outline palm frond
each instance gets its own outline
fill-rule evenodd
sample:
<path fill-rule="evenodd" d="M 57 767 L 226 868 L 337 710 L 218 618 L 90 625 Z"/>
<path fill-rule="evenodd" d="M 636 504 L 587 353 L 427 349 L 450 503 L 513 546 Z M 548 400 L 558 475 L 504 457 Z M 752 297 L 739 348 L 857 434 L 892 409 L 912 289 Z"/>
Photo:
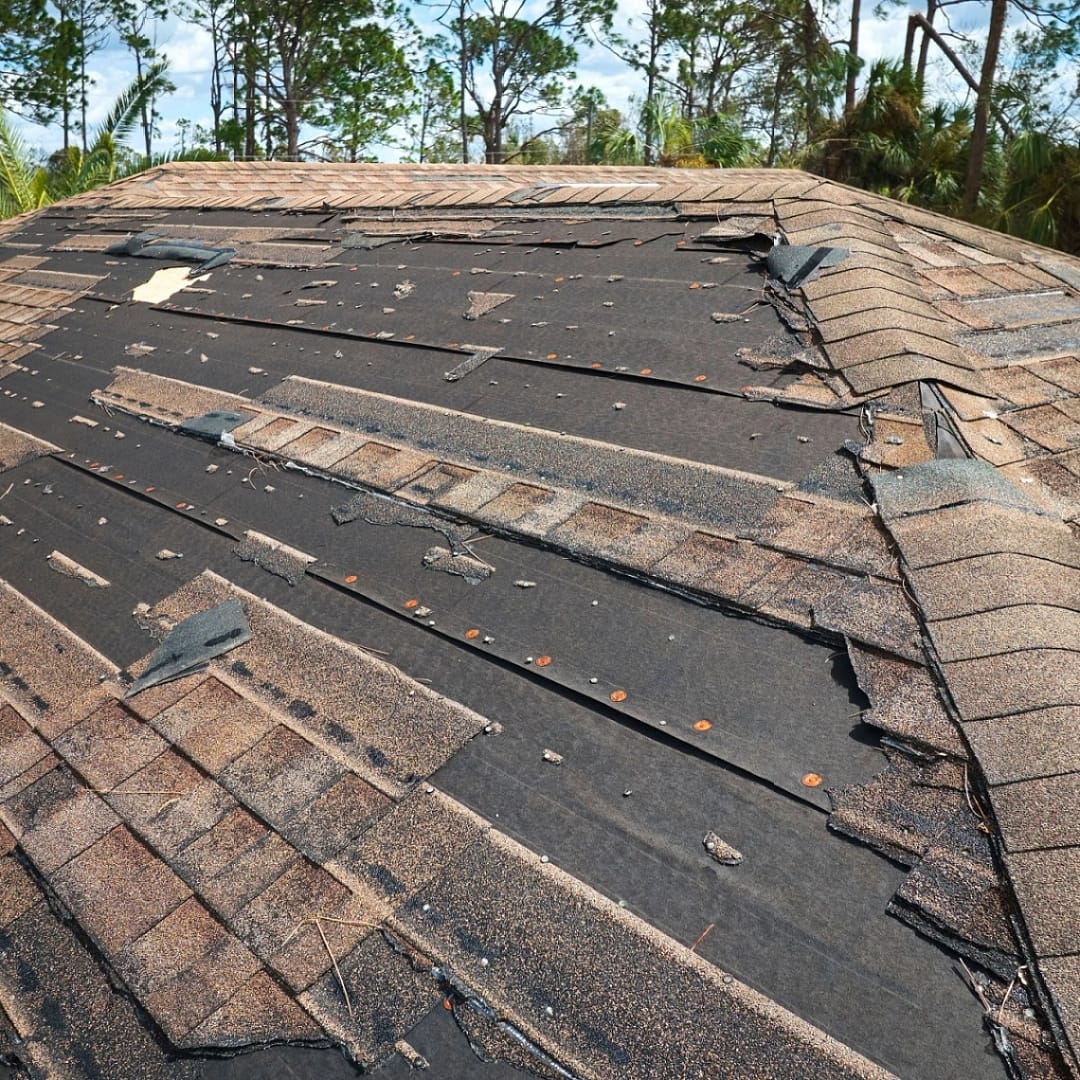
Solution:
<path fill-rule="evenodd" d="M 8 120 L 6 114 L 0 108 L 0 216 L 6 217 L 41 207 L 50 201 L 48 193 L 38 176 L 42 171 L 30 161 L 29 153 L 22 139 Z"/>

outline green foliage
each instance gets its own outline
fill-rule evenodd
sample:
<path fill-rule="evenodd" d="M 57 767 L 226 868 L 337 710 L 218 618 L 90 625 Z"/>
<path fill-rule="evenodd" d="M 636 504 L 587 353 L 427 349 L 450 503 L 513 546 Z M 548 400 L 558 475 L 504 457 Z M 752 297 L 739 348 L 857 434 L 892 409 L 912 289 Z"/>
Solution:
<path fill-rule="evenodd" d="M 130 84 L 115 101 L 106 118 L 97 128 L 86 153 L 74 146 L 58 151 L 45 166 L 35 164 L 4 113 L 0 109 L 0 218 L 40 207 L 108 183 L 122 175 L 123 158 L 117 147 L 132 131 L 147 100 L 157 93 L 166 79 L 167 64 L 161 60 L 150 66 L 143 78 Z"/>

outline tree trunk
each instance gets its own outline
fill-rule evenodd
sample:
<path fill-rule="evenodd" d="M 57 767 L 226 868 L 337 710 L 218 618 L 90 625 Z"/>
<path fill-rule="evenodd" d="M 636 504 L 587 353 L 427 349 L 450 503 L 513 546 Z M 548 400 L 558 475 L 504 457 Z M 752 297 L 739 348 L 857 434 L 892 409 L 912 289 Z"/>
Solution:
<path fill-rule="evenodd" d="M 811 144 L 815 137 L 818 125 L 817 85 L 815 76 L 813 60 L 816 42 L 815 38 L 816 20 L 810 0 L 806 0 L 803 7 L 802 28 L 803 65 L 805 73 L 806 98 L 805 133 L 807 144 Z"/>
<path fill-rule="evenodd" d="M 927 66 L 930 37 L 925 32 L 920 45 L 919 58 L 916 73 L 916 78 L 920 85 L 924 83 L 926 67 Z M 937 0 L 927 0 L 926 25 L 932 28 L 938 4 Z"/>
<path fill-rule="evenodd" d="M 860 14 L 861 0 L 852 0 L 851 9 L 848 67 L 846 79 L 846 85 L 844 115 L 847 120 L 854 113 L 856 101 L 857 78 L 858 72 L 857 67 L 859 48 Z"/>
<path fill-rule="evenodd" d="M 465 17 L 467 0 L 459 0 L 459 11 L 458 28 L 460 49 L 459 54 L 459 92 L 460 96 L 459 113 L 459 121 L 461 144 L 461 160 L 463 164 L 467 164 L 469 159 L 468 150 L 468 122 L 466 100 L 468 61 Z"/>
<path fill-rule="evenodd" d="M 999 54 L 1006 21 L 1008 0 L 992 0 L 987 41 L 979 83 L 979 90 L 976 103 L 963 204 L 966 215 L 972 215 L 977 207 L 979 193 L 982 183 L 989 132 L 991 100 Z"/>

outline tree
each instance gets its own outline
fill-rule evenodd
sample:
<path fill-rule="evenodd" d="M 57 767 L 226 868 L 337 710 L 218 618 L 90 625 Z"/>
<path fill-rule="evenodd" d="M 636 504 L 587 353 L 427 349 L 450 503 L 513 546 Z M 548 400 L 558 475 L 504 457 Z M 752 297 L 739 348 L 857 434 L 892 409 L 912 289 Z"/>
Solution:
<path fill-rule="evenodd" d="M 387 139 L 394 128 L 405 120 L 413 108 L 414 80 L 407 53 L 402 43 L 412 27 L 403 13 L 397 10 L 398 24 L 372 21 L 358 26 L 348 35 L 342 54 L 343 65 L 330 77 L 328 98 L 310 111 L 308 118 L 316 126 L 332 128 L 333 134 L 325 141 L 343 161 L 357 162 L 374 145 Z"/>
<path fill-rule="evenodd" d="M 237 112 L 242 97 L 245 117 L 245 156 L 255 156 L 255 124 L 262 119 L 263 151 L 268 157 L 276 153 L 279 141 L 288 160 L 299 158 L 301 125 L 331 122 L 349 131 L 348 140 L 357 154 L 375 116 L 396 115 L 398 103 L 410 93 L 409 74 L 391 37 L 407 21 L 395 0 L 342 0 L 333 4 L 323 0 L 242 0 L 234 6 L 234 17 L 227 31 L 227 47 L 234 74 L 234 101 Z M 256 110 L 261 98 L 264 106 L 261 117 Z"/>
<path fill-rule="evenodd" d="M 541 113 L 555 114 L 566 103 L 566 84 L 574 78 L 573 67 L 577 59 L 576 44 L 585 39 L 591 24 L 609 25 L 616 0 L 552 0 L 526 12 L 526 0 L 454 0 L 439 18 L 452 34 L 458 58 L 459 91 L 462 97 L 461 130 L 463 157 L 467 159 L 467 123 L 463 102 L 471 101 L 480 123 L 486 162 L 499 163 L 504 159 L 504 134 L 512 121 Z"/>
<path fill-rule="evenodd" d="M 134 60 L 136 81 L 142 81 L 148 64 L 152 63 L 158 56 L 154 32 L 156 23 L 168 16 L 168 8 L 164 0 L 109 0 L 113 22 L 121 42 L 128 48 Z M 142 132 L 146 159 L 151 157 L 156 114 L 154 98 L 144 100 L 140 114 L 140 124 Z M 161 88 L 161 93 L 167 93 L 176 88 L 167 82 Z"/>
<path fill-rule="evenodd" d="M 134 129 L 146 101 L 159 93 L 166 78 L 166 63 L 159 60 L 148 67 L 142 79 L 133 81 L 116 100 L 105 119 L 97 128 L 86 152 L 72 146 L 55 154 L 47 166 L 35 164 L 3 113 L 0 109 L 0 218 L 41 207 L 49 203 L 110 182 L 119 176 L 122 158 L 117 147 Z"/>
<path fill-rule="evenodd" d="M 43 0 L 9 0 L 0 10 L 0 105 L 36 123 L 47 126 L 59 121 L 63 132 L 63 146 L 68 147 L 78 106 L 78 80 L 81 37 L 79 28 L 63 7 L 53 13 Z"/>
<path fill-rule="evenodd" d="M 407 124 L 409 157 L 420 163 L 454 161 L 460 152 L 460 146 L 454 143 L 460 136 L 460 96 L 456 89 L 454 74 L 434 55 L 429 55 L 421 72 L 415 80 L 415 99 L 409 113 L 412 122 Z M 428 42 L 429 47 L 437 51 L 445 51 L 445 43 L 437 40 Z"/>

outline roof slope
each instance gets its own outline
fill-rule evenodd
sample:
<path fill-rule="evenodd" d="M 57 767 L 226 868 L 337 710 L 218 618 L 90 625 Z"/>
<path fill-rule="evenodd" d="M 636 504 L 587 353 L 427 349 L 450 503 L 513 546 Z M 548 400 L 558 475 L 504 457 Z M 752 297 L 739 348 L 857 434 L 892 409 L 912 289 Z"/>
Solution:
<path fill-rule="evenodd" d="M 0 564 L 4 932 L 25 972 L 83 948 L 83 965 L 123 984 L 182 1063 L 141 1042 L 129 1012 L 87 1052 L 102 1061 L 125 1039 L 145 1075 L 230 1075 L 202 1054 L 268 1043 L 337 1043 L 358 1063 L 403 1069 L 426 1050 L 440 1076 L 474 1075 L 460 1047 L 436 1033 L 441 1001 L 485 1055 L 550 1076 L 996 1076 L 947 960 L 881 910 L 978 965 L 970 982 L 1012 1076 L 1080 1076 L 1080 934 L 1076 925 L 1080 595 L 1080 261 L 798 172 L 190 164 L 166 166 L 5 226 L 0 235 Z M 0 1002 L 42 1074 L 93 1075 L 13 968 L 0 970 Z M 132 680 L 184 659 L 168 630 L 238 611 L 251 638 L 211 633 L 203 670 L 146 690 Z M 828 821 L 912 870 L 908 875 L 820 829 Z M 72 914 L 86 944 L 69 942 L 51 909 Z M 834 680 L 823 641 L 847 654 Z"/>

